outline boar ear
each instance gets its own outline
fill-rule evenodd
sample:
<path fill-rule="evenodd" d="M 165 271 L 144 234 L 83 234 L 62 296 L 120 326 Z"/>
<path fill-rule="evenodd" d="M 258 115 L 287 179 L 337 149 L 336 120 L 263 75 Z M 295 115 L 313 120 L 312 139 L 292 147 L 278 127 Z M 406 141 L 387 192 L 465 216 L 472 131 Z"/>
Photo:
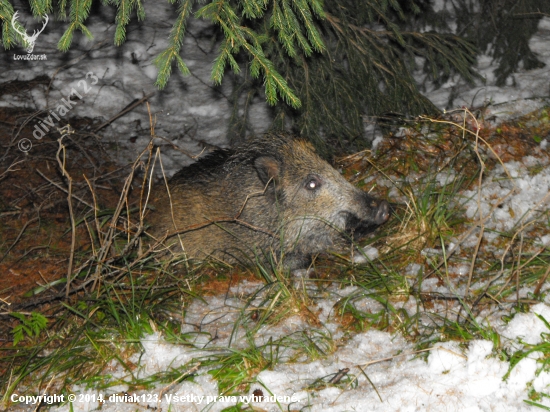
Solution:
<path fill-rule="evenodd" d="M 275 158 L 268 156 L 262 156 L 255 159 L 254 164 L 260 178 L 265 185 L 271 180 L 277 182 L 279 175 L 280 170 L 280 166 L 278 162 Z"/>

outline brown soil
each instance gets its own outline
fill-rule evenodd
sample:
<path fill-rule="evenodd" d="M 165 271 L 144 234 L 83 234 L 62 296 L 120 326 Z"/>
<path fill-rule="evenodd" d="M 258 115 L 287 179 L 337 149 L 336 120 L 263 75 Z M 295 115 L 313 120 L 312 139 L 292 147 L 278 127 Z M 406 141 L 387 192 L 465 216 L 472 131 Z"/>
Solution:
<path fill-rule="evenodd" d="M 67 195 L 62 189 L 67 190 L 67 180 L 62 176 L 57 158 L 60 145 L 58 141 L 61 135 L 58 131 L 49 133 L 40 140 L 35 139 L 32 134 L 35 122 L 29 121 L 27 125 L 21 126 L 32 117 L 31 111 L 2 108 L 0 112 L 0 144 L 2 148 L 0 159 L 0 305 L 9 310 L 10 305 L 19 302 L 35 288 L 66 276 L 71 247 L 71 227 L 68 210 Z M 119 198 L 123 180 L 129 169 L 121 168 L 111 161 L 98 139 L 85 132 L 86 128 L 95 123 L 90 119 L 69 119 L 70 124 L 75 132 L 62 141 L 65 151 L 58 155 L 65 163 L 65 168 L 73 180 L 72 186 L 73 194 L 89 204 L 94 204 L 94 199 L 86 179 L 90 182 L 98 207 L 114 207 Z M 75 260 L 91 247 L 90 235 L 85 225 L 80 223 L 76 231 Z M 76 220 L 80 221 L 91 208 L 73 198 L 72 203 Z M 28 152 L 22 151 L 19 146 L 25 138 L 33 145 Z M 23 81 L 11 87 L 26 87 Z"/>

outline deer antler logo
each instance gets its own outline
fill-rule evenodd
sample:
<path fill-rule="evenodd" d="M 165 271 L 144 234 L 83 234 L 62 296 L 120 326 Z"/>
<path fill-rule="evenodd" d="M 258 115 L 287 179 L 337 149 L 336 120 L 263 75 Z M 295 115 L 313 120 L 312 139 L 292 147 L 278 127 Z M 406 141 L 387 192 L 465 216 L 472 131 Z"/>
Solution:
<path fill-rule="evenodd" d="M 18 12 L 15 12 L 13 16 L 11 21 L 12 25 L 15 31 L 21 35 L 25 44 L 27 53 L 32 53 L 37 39 L 39 35 L 45 28 L 49 20 L 47 15 L 44 15 L 44 22 L 41 30 L 37 31 L 35 30 L 32 36 L 28 36 L 26 32 L 22 32 L 17 29 L 15 22 L 17 19 Z"/>

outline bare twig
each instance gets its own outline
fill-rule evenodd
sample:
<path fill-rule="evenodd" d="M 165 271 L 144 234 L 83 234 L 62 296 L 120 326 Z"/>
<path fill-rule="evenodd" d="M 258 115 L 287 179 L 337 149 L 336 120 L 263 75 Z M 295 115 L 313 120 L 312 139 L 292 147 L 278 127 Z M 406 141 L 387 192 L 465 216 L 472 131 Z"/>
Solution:
<path fill-rule="evenodd" d="M 102 243 L 102 234 L 100 229 L 101 227 L 98 217 L 97 213 L 99 209 L 97 206 L 97 202 L 95 192 L 93 188 L 92 184 L 88 178 L 84 175 L 84 179 L 85 179 L 91 192 L 94 204 L 93 211 L 94 209 L 94 223 L 95 221 L 97 235 L 99 242 L 100 246 Z M 89 230 L 88 231 L 90 234 L 91 239 L 92 247 L 94 246 L 93 238 Z"/>
<path fill-rule="evenodd" d="M 332 377 L 329 381 L 330 384 L 335 384 L 339 383 L 342 378 L 347 375 L 347 373 L 351 370 L 348 368 L 343 368 L 338 371 L 333 378 Z"/>
<path fill-rule="evenodd" d="M 5 171 L 0 174 L 0 180 L 5 179 L 3 178 L 7 177 L 8 173 L 18 171 L 12 168 L 18 164 L 23 162 L 23 160 L 18 160 L 20 161 L 14 161 Z"/>
<path fill-rule="evenodd" d="M 59 184 L 51 180 L 38 169 L 36 169 L 36 172 L 42 177 L 50 183 L 68 195 L 69 191 L 68 190 L 64 188 Z M 88 202 L 73 194 L 71 196 L 86 206 L 90 207 L 90 208 L 94 209 L 94 206 L 89 203 Z"/>
<path fill-rule="evenodd" d="M 536 296 L 539 295 L 542 287 L 546 281 L 550 273 L 550 267 L 549 265 L 545 273 L 541 279 L 539 281 L 534 291 L 534 295 Z"/>
<path fill-rule="evenodd" d="M 142 161 L 141 159 L 145 153 L 150 152 L 150 144 L 148 147 L 143 150 L 133 164 L 130 173 L 126 179 L 117 205 L 113 214 L 109 228 L 104 236 L 104 242 L 96 258 L 97 265 L 95 275 L 95 280 L 92 289 L 95 289 L 99 280 L 102 266 L 107 260 L 106 258 L 112 246 L 116 233 L 116 223 L 120 216 L 122 209 L 127 202 L 127 198 L 136 169 L 141 165 Z"/>
<path fill-rule="evenodd" d="M 71 224 L 71 247 L 67 272 L 66 295 L 65 293 L 66 300 L 69 297 L 71 280 L 73 266 L 74 254 L 76 242 L 76 226 L 72 202 L 72 178 L 65 167 L 65 147 L 62 142 L 62 140 L 65 135 L 63 134 L 58 140 L 59 147 L 56 156 L 60 168 L 64 177 L 66 177 L 68 183 L 67 200 Z M 61 152 L 63 152 L 63 161 L 60 157 Z M 67 133 L 71 132 L 70 128 Z"/>
<path fill-rule="evenodd" d="M 172 388 L 178 383 L 185 377 L 190 375 L 196 372 L 199 368 L 201 364 L 199 361 L 197 364 L 192 367 L 188 370 L 184 372 L 177 378 L 160 391 L 158 398 L 159 400 L 156 408 L 160 410 L 160 403 L 162 398 L 166 392 Z"/>
<path fill-rule="evenodd" d="M 138 106 L 146 100 L 154 95 L 156 93 L 150 93 L 142 98 L 129 104 L 127 107 L 122 110 L 116 115 L 114 116 L 106 122 L 97 127 L 93 130 L 93 133 L 97 133 L 100 130 L 113 122 L 120 117 L 131 111 L 136 107 Z"/>
<path fill-rule="evenodd" d="M 36 216 L 26 222 L 13 243 L 12 244 L 6 251 L 0 260 L 1 263 L 9 253 L 13 247 L 17 244 L 23 234 L 29 225 L 39 219 L 38 216 Z"/>
<path fill-rule="evenodd" d="M 206 149 L 206 147 L 203 148 L 199 154 L 194 155 L 187 151 L 181 148 L 175 144 L 170 140 L 166 138 L 161 136 L 155 135 L 154 137 L 158 139 L 160 139 L 171 145 L 173 149 L 178 151 L 182 153 L 192 159 L 195 160 L 201 156 L 204 152 Z"/>

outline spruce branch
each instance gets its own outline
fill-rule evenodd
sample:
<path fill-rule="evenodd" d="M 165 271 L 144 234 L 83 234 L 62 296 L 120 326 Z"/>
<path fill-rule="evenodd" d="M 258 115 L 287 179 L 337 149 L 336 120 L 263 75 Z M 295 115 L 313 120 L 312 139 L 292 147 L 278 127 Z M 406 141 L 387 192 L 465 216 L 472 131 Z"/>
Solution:
<path fill-rule="evenodd" d="M 226 39 L 222 44 L 219 52 L 221 57 L 214 65 L 211 76 L 214 81 L 218 83 L 222 81 L 226 63 L 229 55 L 237 52 L 242 48 L 251 58 L 250 71 L 253 78 L 258 78 L 260 71 L 263 75 L 266 99 L 270 105 L 276 105 L 279 95 L 289 105 L 294 108 L 299 108 L 301 103 L 284 78 L 278 73 L 273 64 L 265 55 L 262 45 L 267 40 L 266 36 L 259 34 L 251 28 L 242 25 L 241 19 L 231 5 L 229 1 L 219 0 L 206 5 L 196 12 L 196 16 L 210 20 L 221 27 Z"/>
<path fill-rule="evenodd" d="M 182 58 L 178 55 L 184 38 L 187 20 L 191 13 L 194 2 L 193 0 L 181 0 L 178 10 L 178 16 L 171 30 L 169 38 L 169 47 L 157 56 L 153 62 L 159 71 L 155 84 L 159 89 L 163 89 L 166 85 L 171 73 L 172 63 L 175 58 L 179 70 L 182 75 L 187 75 L 190 73 Z"/>
<path fill-rule="evenodd" d="M 74 31 L 78 29 L 89 38 L 93 38 L 92 34 L 83 23 L 89 15 L 92 2 L 92 0 L 71 0 L 71 7 L 69 15 L 70 23 L 67 29 L 58 42 L 58 49 L 62 51 L 67 51 L 70 47 Z"/>
<path fill-rule="evenodd" d="M 51 0 L 30 0 L 29 2 L 33 16 L 38 17 L 42 17 L 43 15 L 51 13 L 52 9 L 52 4 Z"/>
<path fill-rule="evenodd" d="M 297 0 L 292 3 L 296 12 L 300 14 L 303 23 L 306 29 L 308 39 L 312 46 L 314 50 L 318 52 L 322 52 L 325 48 L 324 44 L 321 38 L 320 34 L 315 26 L 312 14 L 310 10 L 310 2 L 306 0 Z M 314 13 L 317 9 L 317 14 L 319 18 L 324 19 L 324 13 L 320 7 L 322 7 L 319 3 L 314 9 Z M 307 56 L 311 53 L 306 53 Z M 302 49 L 306 52 L 305 48 Z"/>
<path fill-rule="evenodd" d="M 263 17 L 269 0 L 259 0 L 257 1 L 242 1 L 243 10 L 243 14 L 246 18 L 253 19 L 257 19 Z"/>
<path fill-rule="evenodd" d="M 115 31 L 115 37 L 114 42 L 117 47 L 124 43 L 126 34 L 126 27 L 129 22 L 130 18 L 130 14 L 132 10 L 132 0 L 116 0 L 115 3 L 118 7 L 117 15 L 116 16 L 115 21 L 117 24 Z"/>
<path fill-rule="evenodd" d="M 58 3 L 58 18 L 61 20 L 65 21 L 67 17 L 67 10 L 66 12 L 67 5 L 67 1 L 69 0 L 60 0 Z"/>
<path fill-rule="evenodd" d="M 442 74 L 449 75 L 452 70 L 456 70 L 466 79 L 471 81 L 475 77 L 475 73 L 472 68 L 477 52 L 476 47 L 471 43 L 457 36 L 450 34 L 424 33 L 411 32 L 402 34 L 406 37 L 411 39 L 411 48 L 416 54 L 427 58 L 428 65 L 431 66 L 432 78 L 437 80 Z"/>
<path fill-rule="evenodd" d="M 22 42 L 21 36 L 17 34 L 11 25 L 11 21 L 14 13 L 14 9 L 8 0 L 0 0 L 0 19 L 2 22 L 2 42 L 4 49 L 8 50 L 17 43 L 15 40 L 18 36 Z M 20 25 L 18 22 L 16 24 Z"/>

